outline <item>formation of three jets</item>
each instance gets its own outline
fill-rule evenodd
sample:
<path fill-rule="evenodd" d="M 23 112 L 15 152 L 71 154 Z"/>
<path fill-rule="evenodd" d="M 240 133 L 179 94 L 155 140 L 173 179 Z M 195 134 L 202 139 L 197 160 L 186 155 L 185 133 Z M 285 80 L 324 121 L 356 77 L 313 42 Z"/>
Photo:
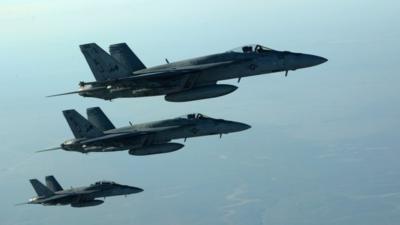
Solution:
<path fill-rule="evenodd" d="M 51 96 L 56 96 L 70 94 L 78 94 L 84 97 L 91 97 L 109 100 L 117 98 L 138 97 L 164 95 L 165 100 L 173 102 L 183 102 L 216 97 L 228 94 L 236 90 L 236 86 L 216 83 L 217 81 L 237 78 L 239 83 L 241 78 L 256 75 L 277 72 L 285 72 L 285 77 L 289 71 L 318 65 L 327 61 L 325 58 L 313 55 L 274 50 L 258 45 L 248 45 L 227 52 L 171 63 L 166 59 L 168 64 L 147 68 L 125 43 L 110 45 L 110 55 L 97 45 L 93 43 L 79 46 L 96 80 L 92 82 L 80 82 L 78 91 L 70 92 Z M 74 110 L 68 110 L 62 111 L 75 137 L 64 142 L 58 147 L 47 149 L 40 151 L 64 150 L 84 153 L 95 152 L 106 152 L 127 150 L 132 155 L 147 155 L 171 152 L 181 149 L 184 145 L 179 143 L 172 143 L 171 140 L 210 135 L 220 135 L 228 133 L 242 131 L 250 128 L 248 124 L 220 119 L 216 119 L 200 114 L 190 114 L 176 118 L 116 128 L 99 107 L 87 108 L 87 119 Z M 95 198 L 117 195 L 125 195 L 142 191 L 138 188 L 121 185 L 111 182 L 99 182 L 88 187 L 64 191 L 53 177 L 46 177 L 47 187 L 36 180 L 30 180 L 38 195 L 29 202 L 47 205 L 70 204 L 74 207 L 94 206 L 104 202 Z"/>

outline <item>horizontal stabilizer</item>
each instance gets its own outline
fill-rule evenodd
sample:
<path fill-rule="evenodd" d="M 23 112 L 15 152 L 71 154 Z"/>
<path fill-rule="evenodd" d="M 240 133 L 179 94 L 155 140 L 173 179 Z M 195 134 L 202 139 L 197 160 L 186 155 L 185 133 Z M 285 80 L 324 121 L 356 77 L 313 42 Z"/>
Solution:
<path fill-rule="evenodd" d="M 93 87 L 95 88 L 81 89 L 83 90 L 74 91 L 63 93 L 57 94 L 46 96 L 47 97 L 53 97 L 66 95 L 75 94 L 87 93 L 91 92 L 95 92 L 97 91 L 106 89 L 108 87 Z"/>
<path fill-rule="evenodd" d="M 22 202 L 24 203 L 19 203 L 15 204 L 15 206 L 19 206 L 29 204 L 33 204 L 30 202 Z"/>

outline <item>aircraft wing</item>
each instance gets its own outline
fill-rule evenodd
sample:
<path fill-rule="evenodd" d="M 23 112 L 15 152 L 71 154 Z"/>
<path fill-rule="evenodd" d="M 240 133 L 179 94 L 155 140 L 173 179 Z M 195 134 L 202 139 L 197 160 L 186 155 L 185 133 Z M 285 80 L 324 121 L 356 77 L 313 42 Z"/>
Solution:
<path fill-rule="evenodd" d="M 181 78 L 183 79 L 187 77 L 183 75 L 188 75 L 199 72 L 209 69 L 228 65 L 234 63 L 234 61 L 224 61 L 226 62 L 211 63 L 199 65 L 190 66 L 186 66 L 175 68 L 171 68 L 156 70 L 133 73 L 133 76 L 112 80 L 101 82 L 85 82 L 85 84 L 94 84 L 94 83 L 106 86 L 115 84 L 118 85 L 125 84 L 123 83 L 129 84 L 133 83 L 137 84 L 141 84 L 145 83 L 149 81 L 156 82 L 157 84 L 157 80 L 166 79 L 171 79 L 175 78 L 177 79 Z"/>
<path fill-rule="evenodd" d="M 100 143 L 116 141 L 121 139 L 137 137 L 143 135 L 147 133 L 143 132 L 139 132 L 131 133 L 133 132 L 128 132 L 126 133 L 118 133 L 108 134 L 100 137 L 94 138 L 89 139 L 81 142 L 81 144 L 100 144 Z"/>
<path fill-rule="evenodd" d="M 127 79 L 131 78 L 138 79 L 150 79 L 162 77 L 162 78 L 185 74 L 189 73 L 198 72 L 212 68 L 228 65 L 233 63 L 235 61 L 224 61 L 226 62 L 211 63 L 199 65 L 187 66 L 176 68 L 170 68 L 162 70 L 149 72 L 137 73 L 133 73 L 136 75 L 133 77 L 124 78 Z"/>
<path fill-rule="evenodd" d="M 97 86 L 80 90 L 47 96 L 48 97 L 52 97 L 65 95 L 87 93 L 100 91 L 105 90 L 113 86 L 117 86 L 124 87 L 130 89 L 130 86 L 135 85 L 135 89 L 146 88 L 153 88 L 157 87 L 164 88 L 169 85 L 165 81 L 172 82 L 171 87 L 176 87 L 182 86 L 187 83 L 194 83 L 198 76 L 190 76 L 208 69 L 226 66 L 235 63 L 235 61 L 225 61 L 223 62 L 211 63 L 199 65 L 187 66 L 173 68 L 169 68 L 149 71 L 135 72 L 130 76 L 110 80 L 90 82 L 84 82 L 83 85 L 95 85 Z"/>
<path fill-rule="evenodd" d="M 69 193 L 67 194 L 59 194 L 51 196 L 46 198 L 40 199 L 35 202 L 39 203 L 44 203 L 53 201 L 62 199 L 73 196 L 75 194 Z"/>
<path fill-rule="evenodd" d="M 44 203 L 59 200 L 66 198 L 68 198 L 73 196 L 77 196 L 91 194 L 96 192 L 99 190 L 86 190 L 84 191 L 74 192 L 62 194 L 59 194 L 45 198 L 38 200 L 37 199 L 37 203 Z"/>
<path fill-rule="evenodd" d="M 40 203 L 39 204 L 50 202 L 56 200 L 58 200 L 63 199 L 74 195 L 72 194 L 58 194 L 60 195 L 55 195 L 45 198 L 39 199 L 34 202 L 29 201 L 29 202 L 18 203 L 14 205 L 17 206 L 28 204 Z"/>
<path fill-rule="evenodd" d="M 153 133 L 163 131 L 169 130 L 181 127 L 183 126 L 167 126 L 165 127 L 156 127 L 144 128 L 140 128 L 140 132 L 144 132 L 148 134 L 149 133 Z"/>
<path fill-rule="evenodd" d="M 122 139 L 131 138 L 135 138 L 151 134 L 162 131 L 178 128 L 180 126 L 167 126 L 169 127 L 149 128 L 144 128 L 137 131 L 132 132 L 114 133 L 107 134 L 103 136 L 95 138 L 92 138 L 81 142 L 81 144 L 100 144 L 106 142 L 111 142 L 118 141 Z"/>

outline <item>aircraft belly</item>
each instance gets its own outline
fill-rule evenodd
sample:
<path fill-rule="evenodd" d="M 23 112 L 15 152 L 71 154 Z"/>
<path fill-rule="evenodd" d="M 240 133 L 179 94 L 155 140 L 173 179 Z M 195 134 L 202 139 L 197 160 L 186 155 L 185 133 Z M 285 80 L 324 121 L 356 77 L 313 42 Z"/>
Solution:
<path fill-rule="evenodd" d="M 119 195 L 122 193 L 115 191 L 117 190 L 110 189 L 112 190 L 105 190 L 97 192 L 94 195 L 93 193 L 93 198 L 101 198 L 115 196 Z"/>
<path fill-rule="evenodd" d="M 87 97 L 98 98 L 108 100 L 110 100 L 118 98 L 123 98 L 142 97 L 153 96 L 164 95 L 167 91 L 163 89 L 149 89 L 143 90 L 145 89 L 135 89 L 133 86 L 131 89 L 120 91 L 113 91 L 115 92 L 109 91 L 105 91 L 89 93 L 83 95 L 81 96 Z"/>
<path fill-rule="evenodd" d="M 173 132 L 167 133 L 164 136 L 170 139 L 171 140 L 176 139 L 180 139 L 184 138 L 201 136 L 209 134 L 208 129 L 207 131 L 203 129 L 196 126 L 192 126 L 184 128 L 183 128 Z"/>
<path fill-rule="evenodd" d="M 67 197 L 66 197 L 54 200 L 49 201 L 42 203 L 45 205 L 67 205 L 77 200 L 77 196 L 69 196 Z"/>
<path fill-rule="evenodd" d="M 154 137 L 152 143 L 164 143 L 174 139 L 178 139 L 182 137 L 182 133 L 181 129 L 176 129 L 178 130 L 161 131 L 154 135 Z"/>
<path fill-rule="evenodd" d="M 191 129 L 187 127 L 183 127 L 181 128 L 168 129 L 166 130 L 158 131 L 151 135 L 147 135 L 140 138 L 140 140 L 136 139 L 133 143 L 132 141 L 131 144 L 134 143 L 134 145 L 132 145 L 128 148 L 136 148 L 144 146 L 146 146 L 154 144 L 160 144 L 169 142 L 172 140 L 177 139 L 181 139 L 187 137 L 191 137 L 192 134 L 193 136 L 193 131 L 191 131 Z"/>
<path fill-rule="evenodd" d="M 205 71 L 199 76 L 198 83 L 208 83 L 221 80 L 231 79 L 245 76 L 249 76 L 250 70 L 245 66 L 247 65 L 240 64 L 238 65 L 232 65 L 227 68 L 217 68 L 206 71 Z"/>
<path fill-rule="evenodd" d="M 218 68 L 206 71 L 200 74 L 199 79 L 198 77 L 197 83 L 201 84 L 202 83 L 210 83 L 215 82 L 221 80 L 225 80 L 238 78 L 258 75 L 276 72 L 285 71 L 282 67 L 278 65 L 266 65 L 260 66 L 261 64 L 254 62 L 247 62 L 242 64 L 232 65 L 227 68 Z"/>
<path fill-rule="evenodd" d="M 123 151 L 128 149 L 128 147 L 123 147 L 125 146 L 119 147 L 121 146 L 116 147 L 115 144 L 111 144 L 113 145 L 96 146 L 90 146 L 86 147 L 84 152 L 108 152 Z"/>

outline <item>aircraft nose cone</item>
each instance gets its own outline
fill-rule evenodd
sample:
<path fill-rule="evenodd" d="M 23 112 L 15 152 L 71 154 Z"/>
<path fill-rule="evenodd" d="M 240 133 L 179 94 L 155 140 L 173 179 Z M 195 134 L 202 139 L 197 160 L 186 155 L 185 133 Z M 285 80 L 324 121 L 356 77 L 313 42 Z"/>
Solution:
<path fill-rule="evenodd" d="M 131 194 L 143 192 L 144 190 L 140 188 L 136 187 L 128 187 L 127 190 L 128 193 Z"/>
<path fill-rule="evenodd" d="M 225 121 L 224 128 L 225 132 L 221 132 L 223 133 L 238 132 L 246 130 L 250 128 L 251 128 L 251 126 L 247 124 L 238 122 L 229 121 Z"/>
<path fill-rule="evenodd" d="M 133 193 L 139 193 L 144 191 L 144 190 L 140 188 L 134 187 L 133 189 Z"/>
<path fill-rule="evenodd" d="M 324 63 L 328 61 L 326 58 L 314 55 L 306 55 L 306 53 L 303 57 L 302 63 L 304 64 L 304 67 L 310 67 L 319 65 Z"/>
<path fill-rule="evenodd" d="M 329 60 L 323 57 L 318 56 L 314 56 L 315 58 L 314 59 L 314 63 L 315 65 L 319 65 L 324 63 L 328 61 Z"/>
<path fill-rule="evenodd" d="M 247 124 L 243 123 L 236 123 L 236 130 L 239 131 L 243 131 L 251 128 L 251 126 Z"/>

